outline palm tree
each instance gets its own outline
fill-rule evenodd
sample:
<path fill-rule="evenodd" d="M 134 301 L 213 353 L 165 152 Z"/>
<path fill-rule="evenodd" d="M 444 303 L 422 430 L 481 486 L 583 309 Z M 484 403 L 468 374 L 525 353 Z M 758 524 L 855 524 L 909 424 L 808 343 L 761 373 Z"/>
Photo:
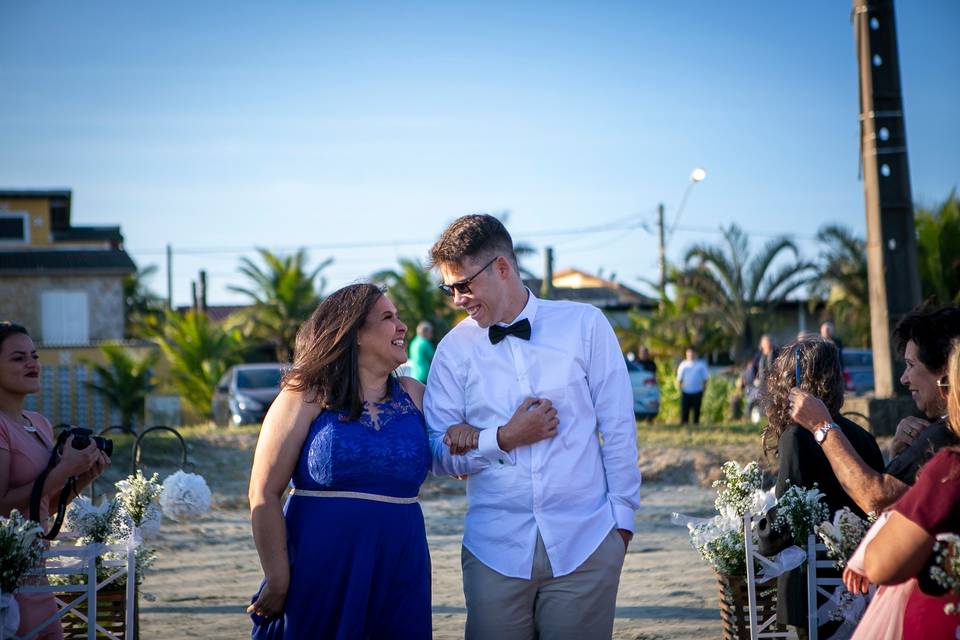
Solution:
<path fill-rule="evenodd" d="M 748 235 L 733 223 L 723 231 L 724 243 L 719 246 L 697 244 L 688 249 L 685 258 L 685 268 L 678 275 L 678 282 L 701 298 L 701 310 L 712 316 L 726 335 L 734 340 L 734 359 L 739 362 L 754 346 L 753 326 L 756 319 L 772 310 L 792 293 L 813 279 L 814 264 L 800 260 L 797 248 L 791 240 L 783 236 L 772 239 L 756 255 L 751 255 Z M 787 262 L 774 269 L 774 265 L 782 254 L 790 254 Z"/>
<path fill-rule="evenodd" d="M 411 330 L 421 321 L 428 321 L 434 326 L 434 340 L 442 338 L 455 322 L 457 313 L 450 303 L 448 298 L 442 293 L 426 268 L 419 260 L 402 258 L 399 261 L 399 270 L 383 270 L 372 275 L 373 281 L 386 287 L 389 296 L 396 306 L 401 317 Z"/>
<path fill-rule="evenodd" d="M 245 346 L 240 330 L 226 330 L 203 314 L 190 310 L 182 314 L 167 311 L 161 331 L 154 337 L 170 364 L 172 381 L 179 394 L 198 415 L 205 417 L 211 416 L 211 400 L 217 383 L 231 365 L 241 363 L 241 354 Z"/>
<path fill-rule="evenodd" d="M 156 327 L 163 316 L 164 300 L 149 289 L 145 281 L 157 271 L 156 265 L 150 265 L 123 277 L 123 285 L 125 312 L 125 334 L 129 337 L 145 337 L 150 334 L 152 328 Z"/>
<path fill-rule="evenodd" d="M 812 295 L 825 300 L 827 309 L 841 333 L 851 345 L 868 345 L 870 340 L 870 315 L 863 310 L 869 310 L 869 293 L 867 275 L 866 242 L 841 225 L 828 225 L 818 231 L 816 238 L 821 248 L 819 273 L 811 288 Z"/>
<path fill-rule="evenodd" d="M 107 364 L 86 362 L 99 379 L 95 382 L 87 382 L 87 387 L 98 393 L 113 407 L 120 411 L 122 425 L 134 432 L 138 419 L 143 420 L 146 397 L 155 386 L 152 371 L 161 353 L 152 349 L 139 359 L 122 346 L 106 344 L 99 348 Z"/>
<path fill-rule="evenodd" d="M 960 202 L 954 188 L 943 203 L 935 210 L 918 207 L 915 213 L 915 226 L 917 234 L 917 257 L 922 290 L 924 298 L 934 300 L 940 304 L 960 302 Z"/>
<path fill-rule="evenodd" d="M 239 271 L 251 281 L 250 287 L 228 286 L 230 290 L 246 295 L 253 301 L 253 308 L 244 316 L 250 333 L 271 343 L 275 348 L 278 361 L 287 363 L 291 358 L 297 332 L 300 326 L 310 316 L 321 300 L 326 281 L 323 277 L 317 284 L 319 273 L 333 261 L 331 257 L 307 273 L 305 266 L 307 259 L 306 251 L 302 249 L 291 255 L 281 257 L 266 249 L 258 248 L 258 252 L 265 266 L 261 268 L 248 258 L 242 258 Z"/>

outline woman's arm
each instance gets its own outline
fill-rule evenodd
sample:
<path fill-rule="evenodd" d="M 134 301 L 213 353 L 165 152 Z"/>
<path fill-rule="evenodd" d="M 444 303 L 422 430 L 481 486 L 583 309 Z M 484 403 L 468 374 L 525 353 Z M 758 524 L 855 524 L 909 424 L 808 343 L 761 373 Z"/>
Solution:
<path fill-rule="evenodd" d="M 60 492 L 70 477 L 80 475 L 91 468 L 100 453 L 93 442 L 84 450 L 72 449 L 72 436 L 65 444 L 64 453 L 57 465 L 50 471 L 45 480 L 43 490 L 44 496 L 57 496 L 51 500 L 50 509 L 54 510 Z M 0 515 L 8 515 L 14 509 L 19 510 L 25 517 L 29 517 L 30 502 L 34 481 L 18 486 L 11 486 L 10 481 L 13 461 L 9 451 L 0 449 Z"/>
<path fill-rule="evenodd" d="M 927 531 L 898 512 L 893 510 L 887 522 L 867 547 L 864 562 L 867 577 L 871 583 L 883 585 L 898 584 L 916 576 L 923 568 L 932 551 L 935 540 Z"/>
<path fill-rule="evenodd" d="M 264 421 L 255 452 L 248 494 L 253 534 L 265 580 L 265 584 L 256 602 L 249 606 L 246 612 L 269 618 L 281 614 L 289 586 L 290 574 L 285 525 L 281 504 L 281 497 L 291 478 L 312 421 L 319 414 L 319 406 L 305 402 L 303 393 L 283 390 L 271 406 Z"/>

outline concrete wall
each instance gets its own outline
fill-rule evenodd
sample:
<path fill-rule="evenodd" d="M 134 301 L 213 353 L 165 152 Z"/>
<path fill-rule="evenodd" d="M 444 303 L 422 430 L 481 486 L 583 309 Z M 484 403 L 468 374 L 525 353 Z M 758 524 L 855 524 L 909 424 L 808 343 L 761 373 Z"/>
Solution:
<path fill-rule="evenodd" d="M 90 341 L 123 340 L 125 323 L 122 276 L 51 276 L 4 276 L 0 281 L 0 320 L 10 320 L 24 325 L 38 343 L 43 343 L 41 315 L 41 293 L 49 290 L 82 291 L 87 293 L 89 316 L 88 321 Z"/>

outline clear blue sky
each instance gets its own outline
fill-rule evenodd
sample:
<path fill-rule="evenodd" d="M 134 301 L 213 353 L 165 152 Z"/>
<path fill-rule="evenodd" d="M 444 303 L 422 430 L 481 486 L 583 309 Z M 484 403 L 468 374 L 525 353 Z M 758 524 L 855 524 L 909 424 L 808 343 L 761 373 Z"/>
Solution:
<path fill-rule="evenodd" d="M 121 224 L 128 249 L 139 265 L 163 264 L 163 245 L 174 245 L 175 303 L 188 302 L 190 281 L 201 267 L 210 271 L 212 304 L 239 300 L 224 287 L 241 282 L 234 267 L 256 245 L 284 251 L 306 244 L 314 263 L 333 255 L 329 284 L 338 286 L 394 265 L 399 256 L 421 257 L 446 223 L 465 212 L 510 210 L 509 225 L 517 240 L 556 247 L 557 266 L 612 273 L 629 285 L 656 276 L 656 234 L 635 224 L 655 221 L 655 205 L 662 200 L 672 221 L 692 168 L 705 166 L 709 177 L 694 188 L 669 250 L 674 260 L 693 242 L 719 240 L 718 227 L 735 221 L 756 234 L 793 233 L 811 258 L 818 249 L 809 239 L 823 223 L 838 221 L 864 232 L 863 193 L 858 177 L 857 79 L 849 1 L 802 2 L 449 3 L 201 2 L 20 2 L 0 0 L 0 188 L 72 188 L 74 224 Z M 960 11 L 957 0 L 900 1 L 896 7 L 914 200 L 934 204 L 960 182 L 960 56 L 955 37 Z M 630 217 L 632 227 L 603 233 L 548 235 Z M 371 242 L 381 248 L 324 248 Z"/>

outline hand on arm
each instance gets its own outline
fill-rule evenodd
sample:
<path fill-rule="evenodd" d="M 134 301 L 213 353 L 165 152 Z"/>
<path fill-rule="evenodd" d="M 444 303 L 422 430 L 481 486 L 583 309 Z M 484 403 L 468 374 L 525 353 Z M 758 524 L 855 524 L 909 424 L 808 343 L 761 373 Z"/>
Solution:
<path fill-rule="evenodd" d="M 448 428 L 442 442 L 449 447 L 449 451 L 451 455 L 462 455 L 478 446 L 480 430 L 473 427 L 465 423 L 461 423 Z"/>
<path fill-rule="evenodd" d="M 556 410 L 548 399 L 529 397 L 524 400 L 507 423 L 497 431 L 497 443 L 501 450 L 508 452 L 520 446 L 528 445 L 556 436 L 559 423 Z"/>
<path fill-rule="evenodd" d="M 900 421 L 896 429 L 895 436 L 891 445 L 891 451 L 894 456 L 898 455 L 912 444 L 921 433 L 931 424 L 929 421 L 913 416 L 909 416 Z"/>

